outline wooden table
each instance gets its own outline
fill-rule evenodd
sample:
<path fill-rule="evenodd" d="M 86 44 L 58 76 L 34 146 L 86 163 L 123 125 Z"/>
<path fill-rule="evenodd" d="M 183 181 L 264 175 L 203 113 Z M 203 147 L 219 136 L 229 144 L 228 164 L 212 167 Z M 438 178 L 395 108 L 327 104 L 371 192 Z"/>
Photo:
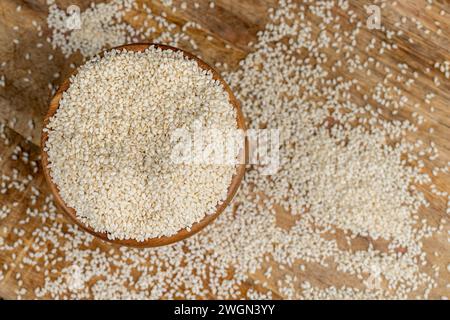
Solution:
<path fill-rule="evenodd" d="M 45 40 L 50 34 L 46 26 L 47 7 L 46 0 L 1 0 L 0 5 L 0 63 L 7 61 L 6 66 L 0 67 L 0 75 L 6 75 L 6 88 L 0 88 L 0 120 L 6 123 L 5 133 L 11 142 L 7 146 L 0 141 L 0 165 L 2 174 L 13 175 L 13 167 L 18 168 L 21 176 L 31 175 L 31 182 L 22 190 L 0 194 L 0 209 L 5 204 L 13 209 L 6 219 L 0 220 L 0 235 L 12 243 L 20 238 L 24 242 L 8 253 L 0 251 L 0 268 L 4 262 L 15 263 L 15 267 L 4 272 L 5 278 L 0 283 L 0 297 L 13 300 L 17 295 L 17 281 L 14 277 L 17 270 L 21 270 L 23 282 L 29 289 L 23 297 L 34 298 L 33 288 L 42 281 L 42 275 L 32 270 L 21 269 L 21 258 L 33 239 L 32 233 L 39 220 L 35 220 L 23 226 L 25 234 L 21 236 L 15 235 L 13 231 L 16 225 L 24 216 L 35 187 L 44 195 L 50 193 L 40 170 L 33 173 L 31 166 L 10 159 L 17 145 L 30 154 L 30 160 L 38 161 L 41 124 L 47 109 L 50 93 L 48 82 L 56 84 L 71 71 L 69 63 L 81 64 L 81 55 L 74 55 L 67 61 L 58 50 L 53 50 Z M 450 2 L 445 0 L 436 1 L 431 10 L 426 10 L 426 1 L 400 0 L 394 7 L 391 0 L 382 11 L 382 25 L 395 30 L 394 24 L 402 16 L 413 17 L 432 30 L 442 29 L 442 35 L 420 33 L 411 22 L 399 39 L 397 55 L 386 54 L 379 60 L 389 65 L 393 70 L 398 70 L 398 63 L 406 62 L 422 76 L 420 86 L 408 92 L 411 100 L 422 99 L 431 89 L 437 94 L 433 100 L 434 112 L 426 105 L 418 111 L 435 130 L 432 134 L 427 130 L 417 132 L 418 136 L 427 141 L 433 139 L 441 153 L 436 162 L 440 166 L 450 161 L 450 80 L 440 77 L 441 85 L 437 88 L 433 83 L 433 77 L 439 74 L 433 66 L 435 61 L 450 61 Z M 267 9 L 275 5 L 276 0 L 216 0 L 215 14 L 211 17 L 208 7 L 209 1 L 197 0 L 201 7 L 195 11 L 190 4 L 186 11 L 172 12 L 159 3 L 147 3 L 156 12 L 162 10 L 167 11 L 168 19 L 176 23 L 183 23 L 189 20 L 199 22 L 204 30 L 192 32 L 200 47 L 197 52 L 209 63 L 224 62 L 232 69 L 237 68 L 238 62 L 250 52 L 249 42 L 256 42 L 256 31 L 263 29 L 268 20 Z M 438 298 L 448 295 L 447 285 L 450 279 L 447 266 L 450 262 L 448 233 L 444 232 L 425 241 L 425 247 L 432 265 L 439 266 L 441 271 L 438 287 L 432 291 L 430 298 Z M 432 205 L 429 213 L 437 224 L 448 217 L 445 212 L 446 202 L 430 194 L 426 194 Z M 328 285 L 334 285 L 333 271 L 320 268 L 312 268 L 301 278 L 313 280 L 319 278 Z M 436 185 L 450 192 L 450 175 L 444 173 L 433 179 Z M 83 10 L 92 1 L 80 0 L 60 0 L 60 5 L 65 7 L 76 2 Z M 363 5 L 365 1 L 351 1 L 353 9 L 361 15 L 366 14 Z M 412 106 L 408 106 L 398 115 L 403 118 L 411 117 Z M 43 38 L 38 36 L 33 20 L 43 28 Z M 109 249 L 108 245 L 97 241 L 95 245 L 105 250 Z M 281 224 L 289 222 L 289 216 L 281 216 Z M 346 284 L 357 284 L 359 280 L 349 279 Z M 385 36 L 380 32 L 374 32 L 381 41 Z M 279 298 L 284 295 L 274 291 L 274 297 Z M 30 60 L 25 59 L 25 52 L 30 52 Z M 448 14 L 443 16 L 438 13 L 444 9 Z M 22 10 L 17 13 L 16 6 L 21 4 Z M 50 62 L 47 57 L 53 53 L 54 59 Z M 262 274 L 251 277 L 262 280 Z M 131 23 L 137 23 L 130 17 L 126 18 Z M 71 223 L 60 217 L 61 223 Z M 227 43 L 232 49 L 223 50 Z M 254 284 L 250 280 L 246 287 L 250 287 Z M 20 40 L 18 44 L 13 43 L 14 38 Z M 410 36 L 415 43 L 407 42 Z M 38 43 L 43 43 L 43 48 L 38 48 Z M 207 39 L 208 35 L 213 37 L 212 41 Z M 18 32 L 12 29 L 18 25 Z M 441 254 L 435 256 L 436 251 Z"/>

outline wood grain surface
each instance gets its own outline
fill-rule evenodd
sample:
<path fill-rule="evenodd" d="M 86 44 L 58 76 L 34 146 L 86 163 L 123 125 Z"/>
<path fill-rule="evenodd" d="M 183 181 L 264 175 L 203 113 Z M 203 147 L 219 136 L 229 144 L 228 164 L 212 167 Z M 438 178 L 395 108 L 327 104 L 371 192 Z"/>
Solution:
<path fill-rule="evenodd" d="M 0 121 L 6 123 L 5 134 L 11 142 L 6 146 L 0 139 L 0 166 L 2 174 L 14 175 L 13 168 L 18 168 L 20 177 L 30 176 L 29 183 L 18 190 L 0 194 L 0 208 L 5 204 L 13 209 L 7 219 L 0 220 L 0 235 L 9 241 L 22 240 L 17 247 L 6 253 L 0 252 L 0 265 L 7 264 L 14 266 L 5 272 L 5 277 L 0 282 L 0 297 L 13 300 L 17 295 L 17 282 L 14 276 L 20 270 L 24 284 L 29 289 L 23 296 L 27 298 L 35 298 L 33 289 L 43 281 L 42 274 L 23 266 L 21 260 L 34 237 L 33 231 L 40 220 L 36 219 L 22 227 L 26 232 L 20 238 L 12 231 L 23 218 L 35 188 L 43 195 L 51 194 L 40 168 L 34 173 L 31 165 L 10 159 L 17 145 L 29 153 L 29 161 L 39 161 L 40 134 L 51 96 L 48 83 L 57 85 L 73 71 L 69 64 L 79 65 L 83 59 L 78 53 L 67 59 L 57 50 L 52 49 L 45 39 L 50 33 L 46 26 L 47 9 L 46 0 L 1 0 L 0 5 L 0 63 L 5 60 L 7 65 L 0 67 L 0 75 L 6 75 L 6 84 L 4 88 L 0 87 Z M 399 50 L 376 57 L 379 62 L 400 73 L 399 64 L 407 62 L 410 67 L 420 75 L 418 82 L 411 88 L 402 86 L 409 99 L 408 105 L 395 114 L 390 110 L 383 110 L 383 116 L 389 119 L 410 119 L 413 112 L 417 112 L 424 117 L 426 125 L 407 138 L 434 142 L 440 151 L 439 158 L 433 161 L 433 165 L 444 166 L 450 161 L 450 80 L 444 78 L 433 66 L 436 61 L 450 61 L 450 2 L 445 0 L 434 1 L 432 10 L 426 10 L 427 1 L 398 0 L 395 7 L 390 1 L 382 10 L 382 24 L 389 29 L 397 29 L 393 24 L 403 16 L 415 19 L 430 30 L 442 29 L 441 35 L 419 31 L 413 23 L 401 27 L 404 34 L 395 38 Z M 215 0 L 216 7 L 213 13 L 208 8 L 209 1 L 197 0 L 201 7 L 195 10 L 190 6 L 184 11 L 172 12 L 156 1 L 144 1 L 156 12 L 167 11 L 167 20 L 179 24 L 194 20 L 202 25 L 202 31 L 193 31 L 191 35 L 199 45 L 199 49 L 193 52 L 211 65 L 222 62 L 221 71 L 226 71 L 225 62 L 229 70 L 238 69 L 238 64 L 252 49 L 248 44 L 257 40 L 257 32 L 263 29 L 269 20 L 267 9 L 276 5 L 276 0 Z M 430 293 L 430 298 L 437 299 L 449 295 L 447 286 L 450 279 L 447 267 L 450 262 L 449 241 L 447 232 L 442 232 L 424 241 L 424 250 L 429 254 L 430 268 L 438 266 L 442 273 L 438 280 L 438 286 Z M 306 271 L 288 270 L 284 272 L 297 275 L 301 279 L 324 286 L 341 285 L 361 287 L 360 280 L 344 275 L 337 277 L 335 271 L 312 264 Z M 426 212 L 435 226 L 448 219 L 445 199 L 426 191 L 426 196 L 431 205 Z M 376 74 L 368 77 L 365 71 L 357 70 L 351 77 L 365 79 L 362 92 L 372 88 L 379 80 Z M 433 183 L 441 189 L 450 192 L 450 175 L 444 173 L 433 177 Z M 368 243 L 380 246 L 384 244 L 358 236 L 352 244 L 354 249 L 367 247 Z M 265 279 L 262 271 L 251 275 L 246 288 L 255 288 Z M 355 0 L 350 2 L 353 10 L 362 16 L 367 15 L 363 5 L 371 2 Z M 418 109 L 414 107 L 415 102 L 423 101 L 426 94 L 433 91 L 433 113 L 426 103 Z M 290 226 L 295 218 L 279 210 L 278 219 L 280 226 Z M 92 1 L 74 0 L 56 1 L 63 7 L 76 3 L 83 9 Z M 382 32 L 367 32 L 367 42 L 375 35 L 379 41 L 386 40 Z M 97 240 L 92 245 L 104 250 L 109 250 L 111 245 Z M 278 298 L 285 296 L 273 286 L 273 297 Z M 35 24 L 42 25 L 43 37 L 38 37 Z M 368 57 L 363 47 L 356 53 L 363 57 Z M 71 224 L 63 216 L 58 215 L 57 221 Z M 130 24 L 140 23 L 131 16 L 126 18 Z M 435 77 L 439 77 L 441 84 L 437 88 L 433 82 Z M 344 237 L 337 233 L 337 241 L 344 243 Z M 21 12 L 16 12 L 17 4 L 22 6 Z M 48 58 L 49 54 L 55 55 L 51 62 Z M 439 13 L 443 10 L 447 12 L 444 17 Z M 25 58 L 26 52 L 30 53 L 30 59 Z M 361 94 L 355 92 L 355 100 Z M 18 32 L 12 29 L 18 25 Z"/>

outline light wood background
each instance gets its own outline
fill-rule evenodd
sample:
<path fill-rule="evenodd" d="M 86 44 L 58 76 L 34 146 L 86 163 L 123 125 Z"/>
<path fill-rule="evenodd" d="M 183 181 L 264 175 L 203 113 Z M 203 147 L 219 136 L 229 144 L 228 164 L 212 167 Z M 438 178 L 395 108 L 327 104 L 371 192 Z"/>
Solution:
<path fill-rule="evenodd" d="M 0 195 L 0 207 L 17 202 L 10 216 L 0 222 L 0 235 L 11 241 L 18 237 L 12 233 L 14 226 L 25 214 L 33 185 L 44 195 L 49 192 L 40 170 L 32 174 L 30 166 L 10 159 L 16 145 L 30 152 L 30 160 L 38 159 L 40 135 L 43 118 L 46 114 L 50 93 L 48 87 L 49 82 L 56 84 L 70 72 L 69 63 L 79 64 L 82 60 L 77 54 L 68 61 L 57 51 L 53 50 L 45 40 L 50 34 L 46 27 L 47 6 L 44 0 L 1 0 L 0 5 L 0 63 L 7 60 L 7 65 L 0 68 L 0 75 L 6 75 L 6 88 L 0 88 L 0 120 L 7 123 L 6 134 L 12 142 L 7 146 L 0 141 L 0 166 L 2 173 L 11 174 L 13 167 L 19 168 L 21 176 L 32 175 L 32 181 L 23 192 L 9 192 Z M 413 17 L 432 30 L 442 29 L 442 35 L 434 33 L 427 34 L 417 29 L 413 23 L 401 27 L 405 34 L 394 37 L 399 47 L 394 56 L 390 51 L 378 59 L 398 72 L 398 63 L 406 63 L 420 74 L 420 80 L 410 89 L 404 88 L 410 98 L 409 105 L 396 115 L 386 111 L 386 118 L 410 119 L 414 101 L 423 101 L 425 94 L 431 91 L 437 94 L 432 103 L 436 111 L 430 112 L 430 106 L 423 103 L 418 111 L 426 120 L 426 125 L 412 139 L 420 136 L 422 140 L 435 142 L 440 151 L 440 157 L 433 163 L 441 166 L 450 161 L 450 80 L 445 78 L 433 66 L 435 61 L 450 61 L 450 1 L 435 1 L 431 10 L 426 10 L 426 1 L 416 1 L 402 0 L 394 7 L 391 0 L 382 11 L 382 24 L 391 29 L 397 29 L 393 25 L 402 16 Z M 191 3 L 186 11 L 172 12 L 157 2 L 145 1 L 155 11 L 166 10 L 169 20 L 176 23 L 195 21 L 201 24 L 205 31 L 192 33 L 200 48 L 197 52 L 209 63 L 226 62 L 231 70 L 250 52 L 249 42 L 256 42 L 256 33 L 268 23 L 267 9 L 275 5 L 276 0 L 216 0 L 216 9 L 210 10 L 208 6 L 209 1 L 197 0 L 200 5 L 200 9 L 194 10 Z M 431 265 L 440 267 L 441 274 L 437 288 L 430 295 L 435 299 L 449 295 L 446 287 L 450 280 L 447 266 L 450 262 L 448 232 L 443 232 L 425 241 L 424 248 L 428 252 Z M 290 270 L 302 279 L 328 286 L 337 283 L 359 286 L 358 280 L 350 278 L 337 280 L 333 272 L 316 266 L 305 272 Z M 12 254 L 0 253 L 0 265 L 14 262 L 16 268 L 20 268 L 20 262 L 27 247 L 33 240 L 32 232 L 39 220 L 24 226 L 27 232 L 22 238 L 24 243 Z M 435 226 L 449 219 L 445 212 L 446 200 L 427 192 L 427 197 L 433 205 L 426 212 Z M 0 281 L 0 297 L 11 299 L 16 297 L 17 284 L 13 276 L 15 272 L 14 268 L 6 271 L 4 280 Z M 33 298 L 33 288 L 42 282 L 42 275 L 27 269 L 21 271 L 25 286 L 31 289 L 24 297 Z M 440 189 L 450 191 L 450 175 L 442 174 L 432 180 Z M 85 9 L 90 1 L 74 0 L 60 0 L 59 4 L 63 7 L 76 3 Z M 363 6 L 367 1 L 350 1 L 352 9 L 362 15 L 366 14 Z M 355 247 L 364 247 L 372 240 L 358 237 L 354 243 Z M 263 280 L 263 274 L 255 274 L 246 284 L 247 288 L 254 286 L 254 280 Z M 44 38 L 38 37 L 33 20 L 43 26 Z M 280 213 L 280 225 L 289 224 L 291 219 L 288 215 Z M 381 40 L 386 38 L 381 32 L 367 34 L 369 41 L 373 34 Z M 110 245 L 96 241 L 94 245 L 108 250 Z M 439 77 L 441 84 L 438 88 L 432 83 L 435 76 Z M 283 298 L 275 287 L 273 291 L 274 298 Z M 27 51 L 32 55 L 29 61 L 23 57 Z M 47 56 L 54 53 L 55 58 L 49 63 Z M 32 130 L 27 124 L 31 119 L 35 125 Z M 22 12 L 16 13 L 17 4 L 22 6 Z M 372 79 L 368 77 L 367 86 L 373 85 Z M 12 39 L 20 39 L 20 44 L 14 44 Z M 427 130 L 429 126 L 435 128 L 432 134 Z M 206 39 L 207 34 L 213 37 L 213 42 Z M 356 73 L 358 77 L 365 78 L 364 73 Z M 29 77 L 32 81 L 24 82 L 23 77 Z M 439 14 L 442 9 L 446 12 L 445 17 Z M 36 48 L 39 42 L 43 43 L 43 48 Z M 53 76 L 57 72 L 61 73 L 59 79 Z M 13 31 L 13 26 L 19 26 L 19 31 Z M 130 24 L 137 23 L 128 17 Z M 408 42 L 408 38 L 414 39 L 414 43 Z M 232 48 L 224 50 L 226 44 Z M 434 21 L 441 23 L 438 28 Z M 363 48 L 359 54 L 365 55 Z M 433 252 L 440 252 L 436 257 Z"/>

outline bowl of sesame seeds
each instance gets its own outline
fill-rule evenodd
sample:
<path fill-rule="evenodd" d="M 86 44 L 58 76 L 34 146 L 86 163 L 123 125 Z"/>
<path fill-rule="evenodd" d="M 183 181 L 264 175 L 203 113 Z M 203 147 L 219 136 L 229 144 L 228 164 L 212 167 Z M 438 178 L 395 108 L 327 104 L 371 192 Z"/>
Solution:
<path fill-rule="evenodd" d="M 182 240 L 198 232 L 219 216 L 231 202 L 244 176 L 248 147 L 246 138 L 233 156 L 236 161 L 231 163 L 175 163 L 169 159 L 173 153 L 172 134 L 174 130 L 184 126 L 193 126 L 197 121 L 206 126 L 227 130 L 246 130 L 245 121 L 239 104 L 229 87 L 217 71 L 192 54 L 177 48 L 159 44 L 141 43 L 122 46 L 101 53 L 76 70 L 74 74 L 63 82 L 51 100 L 48 112 L 45 118 L 41 141 L 42 163 L 44 175 L 58 205 L 68 217 L 84 230 L 101 239 L 121 245 L 136 247 L 152 247 L 166 245 Z"/>

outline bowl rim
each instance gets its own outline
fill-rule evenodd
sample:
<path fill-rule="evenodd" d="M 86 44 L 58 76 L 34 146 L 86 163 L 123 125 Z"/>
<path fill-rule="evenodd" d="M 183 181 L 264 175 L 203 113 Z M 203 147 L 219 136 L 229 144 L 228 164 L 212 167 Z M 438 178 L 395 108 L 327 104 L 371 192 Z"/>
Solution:
<path fill-rule="evenodd" d="M 233 176 L 229 186 L 226 199 L 217 205 L 214 213 L 205 215 L 203 219 L 193 224 L 189 231 L 186 229 L 182 229 L 172 236 L 164 236 L 156 238 L 149 238 L 143 241 L 139 241 L 135 239 L 109 239 L 106 232 L 98 232 L 84 223 L 77 217 L 75 209 L 68 206 L 62 198 L 56 185 L 53 181 L 50 174 L 48 155 L 45 149 L 45 145 L 48 138 L 48 134 L 45 129 L 47 128 L 50 118 L 56 113 L 63 94 L 70 86 L 70 78 L 77 74 L 79 67 L 62 82 L 62 83 L 51 99 L 49 104 L 48 111 L 44 119 L 41 135 L 41 163 L 45 179 L 55 199 L 56 205 L 60 207 L 67 216 L 83 230 L 104 241 L 118 245 L 139 248 L 155 247 L 167 245 L 183 240 L 197 233 L 213 222 L 225 209 L 232 201 L 238 190 L 245 174 L 248 157 L 249 148 L 247 136 L 245 134 L 244 146 L 239 155 L 242 161 L 236 166 L 236 172 Z M 133 43 L 112 48 L 101 52 L 97 56 L 102 57 L 108 52 L 115 50 L 141 52 L 151 46 L 164 50 L 171 50 L 177 52 L 182 52 L 184 56 L 197 62 L 200 67 L 205 70 L 211 71 L 214 79 L 220 81 L 228 95 L 229 101 L 235 109 L 236 115 L 237 127 L 245 132 L 247 129 L 244 116 L 239 103 L 228 85 L 216 70 L 195 55 L 179 48 L 167 45 L 155 43 Z"/>

